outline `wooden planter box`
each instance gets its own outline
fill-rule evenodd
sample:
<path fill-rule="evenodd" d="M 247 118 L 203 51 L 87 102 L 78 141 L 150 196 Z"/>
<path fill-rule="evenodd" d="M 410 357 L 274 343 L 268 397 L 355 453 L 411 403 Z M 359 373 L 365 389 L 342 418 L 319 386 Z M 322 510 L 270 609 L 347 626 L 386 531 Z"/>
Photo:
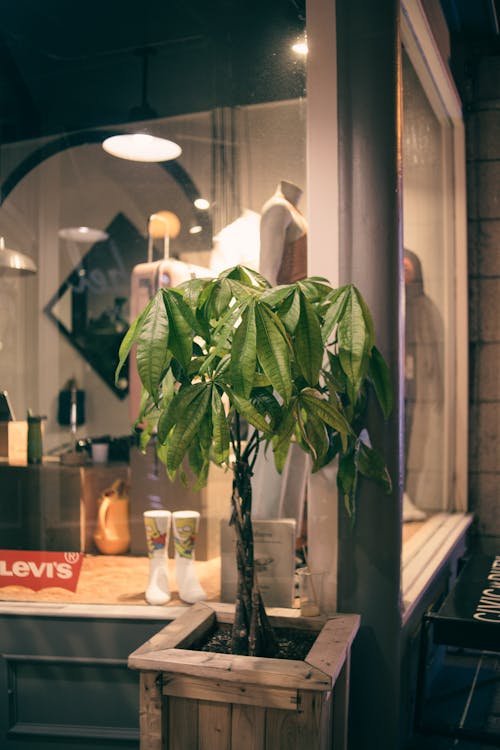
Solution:
<path fill-rule="evenodd" d="M 129 657 L 129 667 L 141 670 L 140 719 L 140 749 L 145 750 L 324 750 L 344 750 L 347 746 L 347 726 L 350 648 L 359 626 L 359 615 L 339 615 L 330 619 L 291 617 L 271 617 L 273 626 L 318 631 L 318 636 L 304 661 L 297 661 L 228 655 L 190 650 L 190 646 L 218 622 L 232 622 L 234 606 L 195 604 L 179 618 L 173 621 Z"/>

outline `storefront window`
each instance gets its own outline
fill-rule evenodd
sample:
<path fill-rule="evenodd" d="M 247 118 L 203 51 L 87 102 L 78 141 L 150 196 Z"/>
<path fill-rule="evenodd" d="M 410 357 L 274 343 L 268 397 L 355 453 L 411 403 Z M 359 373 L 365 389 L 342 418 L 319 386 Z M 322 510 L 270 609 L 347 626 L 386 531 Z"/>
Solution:
<path fill-rule="evenodd" d="M 447 287 L 448 248 L 446 233 L 447 224 L 446 183 L 444 170 L 442 129 L 408 57 L 404 53 L 403 76 L 404 106 L 403 110 L 404 262 L 406 311 L 405 318 L 405 513 L 423 517 L 425 513 L 443 509 L 446 487 L 445 367 L 449 356 L 449 345 L 444 331 L 450 331 L 449 294 Z"/>
<path fill-rule="evenodd" d="M 307 216 L 305 57 L 291 48 L 303 35 L 306 20 L 299 4 L 279 3 L 247 14 L 240 9 L 192 3 L 172 17 L 162 3 L 149 2 L 143 10 L 150 22 L 138 29 L 136 16 L 117 24 L 112 2 L 99 9 L 99 32 L 67 22 L 73 37 L 70 47 L 49 18 L 25 18 L 22 8 L 10 8 L 5 21 L 8 50 L 25 79 L 21 88 L 5 74 L 2 110 L 12 113 L 2 126 L 0 231 L 8 248 L 18 248 L 35 262 L 38 271 L 29 275 L 0 271 L 0 390 L 8 393 L 14 420 L 0 424 L 0 548 L 14 553 L 4 560 L 0 599 L 133 604 L 144 604 L 149 568 L 143 510 L 195 511 L 201 513 L 196 552 L 208 598 L 220 599 L 220 529 L 229 512 L 230 475 L 213 470 L 207 488 L 196 493 L 168 480 L 152 449 L 143 456 L 131 437 L 131 424 L 137 413 L 138 396 L 133 372 L 125 370 L 118 384 L 113 383 L 118 347 L 130 321 L 158 285 L 218 271 L 240 262 L 255 268 L 260 266 L 259 213 L 283 180 L 301 190 L 301 212 Z M 102 150 L 104 137 L 131 130 L 170 139 L 182 149 L 174 160 L 148 163 L 119 158 Z M 40 464 L 27 463 L 27 411 L 42 419 L 43 458 Z M 76 592 L 57 584 L 71 579 L 68 566 L 81 565 Z M 29 551 L 69 555 L 43 561 Z M 155 261 L 155 269 L 138 271 L 137 266 Z M 167 254 L 174 264 L 158 265 Z"/>
<path fill-rule="evenodd" d="M 440 60 L 433 40 L 423 28 L 418 15 L 404 6 L 402 20 L 403 51 L 402 55 L 403 111 L 402 155 L 403 175 L 403 223 L 405 310 L 405 420 L 404 424 L 405 472 L 403 515 L 405 521 L 424 521 L 437 513 L 466 509 L 464 490 L 466 481 L 461 468 L 467 443 L 465 424 L 467 354 L 465 344 L 466 320 L 463 313 L 467 277 L 466 273 L 463 126 L 460 102 L 453 85 Z"/>

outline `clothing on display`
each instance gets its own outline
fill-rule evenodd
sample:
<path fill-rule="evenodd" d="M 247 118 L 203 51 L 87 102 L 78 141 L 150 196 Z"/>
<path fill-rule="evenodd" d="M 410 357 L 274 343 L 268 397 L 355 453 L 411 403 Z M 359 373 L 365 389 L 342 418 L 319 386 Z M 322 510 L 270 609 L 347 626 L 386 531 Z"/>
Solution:
<path fill-rule="evenodd" d="M 440 421 L 443 407 L 443 357 L 444 333 L 441 315 L 435 303 L 425 292 L 421 261 L 414 252 L 405 248 L 404 257 L 406 299 L 405 342 L 405 492 L 403 512 L 403 520 L 420 520 L 426 516 L 421 509 L 430 510 L 441 507 L 442 457 Z"/>

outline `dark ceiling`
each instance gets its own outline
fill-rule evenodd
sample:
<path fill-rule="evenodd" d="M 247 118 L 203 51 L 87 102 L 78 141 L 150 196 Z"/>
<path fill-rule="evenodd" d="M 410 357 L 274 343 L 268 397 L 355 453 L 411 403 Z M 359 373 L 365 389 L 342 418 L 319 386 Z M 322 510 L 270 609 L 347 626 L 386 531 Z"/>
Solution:
<path fill-rule="evenodd" d="M 297 37 L 304 29 L 304 0 L 254 0 L 250 3 L 228 0 L 144 0 L 140 3 L 123 0 L 88 0 L 82 4 L 58 0 L 0 0 L 0 85 L 1 139 L 6 142 L 42 135 L 203 110 L 234 104 L 293 97 L 303 93 L 303 63 L 297 76 L 290 76 L 290 61 L 277 54 L 285 39 Z"/>
<path fill-rule="evenodd" d="M 298 97 L 304 94 L 304 64 L 283 54 L 288 42 L 302 33 L 305 25 L 305 0 L 144 0 L 140 3 L 123 0 L 88 0 L 81 4 L 60 0 L 0 0 L 0 141 L 5 143 L 46 135 L 117 124 L 246 103 Z M 500 0 L 440 0 L 453 38 L 493 39 L 499 34 L 496 16 Z"/>

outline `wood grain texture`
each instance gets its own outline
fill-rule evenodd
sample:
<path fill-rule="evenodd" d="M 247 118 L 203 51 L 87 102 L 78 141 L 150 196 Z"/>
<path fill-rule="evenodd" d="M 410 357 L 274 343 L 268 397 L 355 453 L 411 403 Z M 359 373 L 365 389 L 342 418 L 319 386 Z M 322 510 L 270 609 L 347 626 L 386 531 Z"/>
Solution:
<path fill-rule="evenodd" d="M 273 659 L 195 651 L 183 649 L 167 649 L 159 651 L 129 656 L 129 664 L 135 668 L 151 671 L 158 670 L 185 674 L 195 677 L 211 678 L 244 684 L 281 686 L 307 690 L 331 690 L 331 679 L 324 673 L 303 661 Z"/>
<path fill-rule="evenodd" d="M 215 624 L 215 612 L 201 602 L 194 605 L 182 615 L 168 624 L 131 654 L 128 661 L 129 667 L 135 668 L 136 658 L 142 654 L 173 648 L 187 648 L 192 644 Z"/>
<path fill-rule="evenodd" d="M 224 704 L 207 701 L 203 701 L 199 703 L 198 713 L 199 741 L 198 746 L 199 750 L 230 750 L 231 746 L 231 706 L 228 704 Z"/>
<path fill-rule="evenodd" d="M 140 693 L 139 714 L 140 736 L 140 750 L 163 750 L 162 713 L 161 676 L 159 673 L 153 673 L 143 672 L 140 676 Z"/>
<path fill-rule="evenodd" d="M 300 710 L 293 713 L 287 711 L 271 709 L 266 712 L 266 719 L 265 750 L 327 750 L 326 741 L 321 737 L 322 721 L 323 694 L 306 692 L 300 695 Z"/>
<path fill-rule="evenodd" d="M 265 738 L 265 724 L 266 710 L 255 706 L 233 705 L 232 714 L 232 735 L 231 739 L 232 743 L 231 750 L 263 750 Z"/>
<path fill-rule="evenodd" d="M 172 697 L 168 699 L 168 742 L 166 746 L 166 750 L 198 750 L 199 735 L 198 726 L 198 702 L 193 700 Z"/>
<path fill-rule="evenodd" d="M 306 662 L 330 677 L 333 685 L 342 668 L 360 625 L 360 616 L 356 614 L 340 615 L 328 620 L 306 657 Z"/>
<path fill-rule="evenodd" d="M 172 695 L 180 697 L 186 697 L 198 700 L 241 704 L 290 710 L 297 710 L 298 704 L 297 690 L 277 687 L 254 686 L 236 683 L 231 683 L 220 680 L 194 678 L 176 674 L 163 673 L 163 685 L 162 689 L 163 695 Z"/>

